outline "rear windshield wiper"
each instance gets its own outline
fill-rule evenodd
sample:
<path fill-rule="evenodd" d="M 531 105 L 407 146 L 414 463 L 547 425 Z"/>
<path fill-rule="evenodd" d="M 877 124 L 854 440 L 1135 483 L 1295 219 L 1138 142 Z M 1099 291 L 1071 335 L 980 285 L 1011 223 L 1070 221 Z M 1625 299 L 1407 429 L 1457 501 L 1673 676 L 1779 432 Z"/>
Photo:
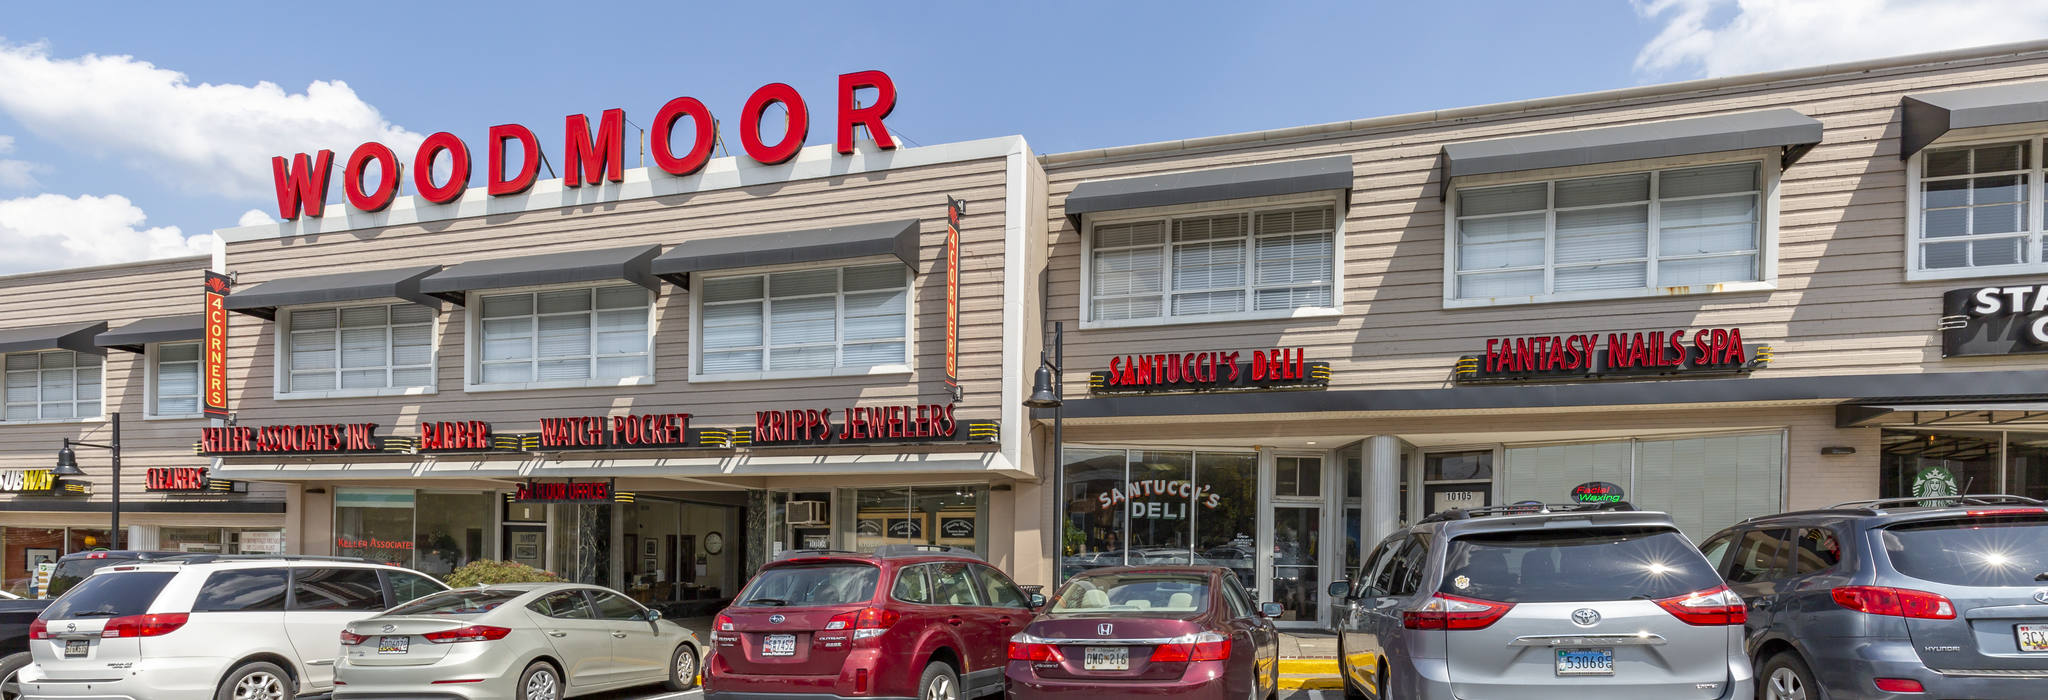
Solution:
<path fill-rule="evenodd" d="M 744 603 L 748 605 L 783 606 L 788 606 L 788 601 L 774 598 L 751 598 Z"/>
<path fill-rule="evenodd" d="M 120 616 L 120 612 L 103 610 L 89 610 L 72 613 L 71 617 L 86 617 L 109 616 Z"/>
<path fill-rule="evenodd" d="M 2043 581 L 2048 581 L 2048 570 L 2043 572 L 2039 573 L 2033 579 L 2038 582 Z"/>

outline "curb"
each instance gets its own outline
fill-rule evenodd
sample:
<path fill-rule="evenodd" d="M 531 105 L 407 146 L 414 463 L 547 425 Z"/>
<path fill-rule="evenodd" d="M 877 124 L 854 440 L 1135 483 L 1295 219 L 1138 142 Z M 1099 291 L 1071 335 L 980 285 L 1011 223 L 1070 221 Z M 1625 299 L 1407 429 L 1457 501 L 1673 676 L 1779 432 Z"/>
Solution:
<path fill-rule="evenodd" d="M 1338 662 L 1334 659 L 1284 659 L 1279 661 L 1279 690 L 1336 690 L 1342 688 Z"/>

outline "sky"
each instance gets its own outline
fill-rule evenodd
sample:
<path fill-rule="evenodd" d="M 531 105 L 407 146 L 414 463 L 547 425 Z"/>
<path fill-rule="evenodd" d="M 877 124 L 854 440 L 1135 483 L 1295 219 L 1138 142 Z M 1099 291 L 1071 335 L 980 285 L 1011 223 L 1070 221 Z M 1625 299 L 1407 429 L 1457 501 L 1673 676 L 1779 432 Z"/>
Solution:
<path fill-rule="evenodd" d="M 470 143 L 480 185 L 483 136 L 491 125 L 516 122 L 534 129 L 551 160 L 560 158 L 563 117 L 619 108 L 641 126 L 670 98 L 687 95 L 704 101 L 732 145 L 745 97 L 765 83 L 786 82 L 800 90 L 813 113 L 809 144 L 829 143 L 838 74 L 875 68 L 890 74 L 900 94 L 887 128 L 917 146 L 1021 133 L 1039 154 L 1292 126 L 2048 37 L 2048 2 L 2035 0 L 1463 0 L 1456 2 L 1096 2 L 1019 3 L 809 2 L 708 4 L 675 2 L 195 3 L 41 3 L 12 8 L 0 25 L 0 274 L 211 252 L 212 230 L 268 221 L 277 214 L 269 159 L 326 148 L 336 152 L 336 170 L 358 143 L 380 140 L 407 160 L 425 135 L 448 130 Z"/>

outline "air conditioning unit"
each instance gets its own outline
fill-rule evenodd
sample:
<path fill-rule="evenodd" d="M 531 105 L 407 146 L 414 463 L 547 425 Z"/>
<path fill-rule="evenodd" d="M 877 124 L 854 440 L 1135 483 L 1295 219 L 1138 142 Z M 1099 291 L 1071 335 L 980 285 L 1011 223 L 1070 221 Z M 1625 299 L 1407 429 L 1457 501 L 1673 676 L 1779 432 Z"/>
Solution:
<path fill-rule="evenodd" d="M 827 525 L 827 502 L 821 501 L 790 501 L 786 507 L 786 520 L 788 524 L 801 526 L 810 525 Z"/>

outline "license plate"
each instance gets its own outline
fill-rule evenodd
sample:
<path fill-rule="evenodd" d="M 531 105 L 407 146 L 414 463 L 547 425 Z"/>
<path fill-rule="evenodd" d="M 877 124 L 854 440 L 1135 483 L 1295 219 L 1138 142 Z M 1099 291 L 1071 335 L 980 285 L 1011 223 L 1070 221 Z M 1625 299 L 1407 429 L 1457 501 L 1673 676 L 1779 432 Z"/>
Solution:
<path fill-rule="evenodd" d="M 763 651 L 763 656 L 794 656 L 796 649 L 796 636 L 792 634 L 772 634 L 764 636 Z"/>
<path fill-rule="evenodd" d="M 1614 653 L 1610 647 L 1596 649 L 1561 649 L 1556 651 L 1556 676 L 1586 676 L 1613 675 Z"/>
<path fill-rule="evenodd" d="M 407 654 L 409 648 L 410 636 L 380 636 L 376 653 L 383 654 Z"/>
<path fill-rule="evenodd" d="M 2019 650 L 2023 652 L 2038 653 L 2048 652 L 2048 625 L 2036 624 L 2016 625 L 2016 633 Z"/>
<path fill-rule="evenodd" d="M 1128 670 L 1129 658 L 1129 649 L 1125 647 L 1087 647 L 1084 651 L 1084 670 Z"/>
<path fill-rule="evenodd" d="M 87 656 L 89 647 L 89 640 L 77 639 L 65 640 L 65 658 L 81 658 Z"/>

